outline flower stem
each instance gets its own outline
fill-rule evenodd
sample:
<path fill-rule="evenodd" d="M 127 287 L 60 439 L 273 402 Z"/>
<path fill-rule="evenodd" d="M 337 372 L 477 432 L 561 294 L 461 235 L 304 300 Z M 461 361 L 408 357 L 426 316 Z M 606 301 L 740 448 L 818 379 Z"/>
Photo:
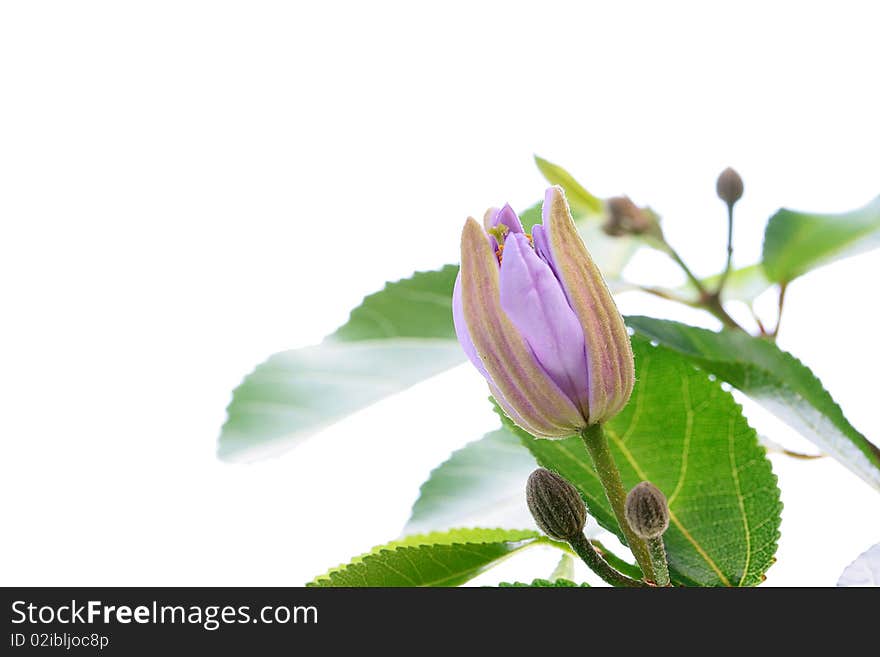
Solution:
<path fill-rule="evenodd" d="M 699 308 L 700 306 L 699 302 L 693 301 L 678 295 L 671 291 L 655 287 L 640 285 L 635 288 L 642 292 L 674 302 Z"/>
<path fill-rule="evenodd" d="M 700 295 L 707 295 L 708 292 L 703 284 L 693 273 L 683 260 L 676 250 L 672 246 L 665 242 L 664 243 L 665 249 L 667 253 L 680 267 Z"/>
<path fill-rule="evenodd" d="M 732 243 L 733 225 L 733 204 L 727 203 L 728 212 L 727 253 L 726 265 L 720 279 L 716 290 L 714 294 L 720 298 L 722 292 L 731 270 L 733 249 Z"/>
<path fill-rule="evenodd" d="M 700 297 L 699 307 L 702 307 L 722 322 L 723 325 L 728 328 L 746 332 L 744 328 L 730 316 L 721 302 L 720 297 L 716 294 L 708 294 Z"/>
<path fill-rule="evenodd" d="M 656 581 L 652 562 L 647 546 L 643 540 L 632 531 L 625 517 L 625 509 L 626 491 L 623 486 L 620 474 L 609 448 L 608 442 L 601 424 L 595 424 L 587 427 L 581 434 L 582 439 L 592 460 L 600 481 L 620 527 L 633 554 L 647 580 Z"/>
<path fill-rule="evenodd" d="M 664 544 L 661 537 L 657 537 L 646 541 L 654 569 L 654 583 L 658 586 L 664 587 L 670 585 L 668 566 Z"/>
<path fill-rule="evenodd" d="M 689 268 L 675 249 L 669 243 L 664 240 L 662 247 L 665 251 L 679 266 L 698 293 L 698 301 L 693 305 L 704 309 L 721 321 L 725 327 L 745 332 L 744 328 L 729 315 L 720 300 L 720 289 L 716 292 L 710 292 Z M 726 279 L 726 272 L 722 278 Z"/>
<path fill-rule="evenodd" d="M 787 283 L 781 283 L 779 288 L 778 299 L 778 313 L 776 325 L 769 337 L 775 341 L 778 335 L 782 319 L 783 309 L 785 300 L 785 296 L 787 288 Z"/>
<path fill-rule="evenodd" d="M 616 570 L 599 555 L 583 533 L 569 540 L 571 547 L 591 569 L 605 582 L 616 587 L 647 587 L 646 583 L 631 578 Z"/>

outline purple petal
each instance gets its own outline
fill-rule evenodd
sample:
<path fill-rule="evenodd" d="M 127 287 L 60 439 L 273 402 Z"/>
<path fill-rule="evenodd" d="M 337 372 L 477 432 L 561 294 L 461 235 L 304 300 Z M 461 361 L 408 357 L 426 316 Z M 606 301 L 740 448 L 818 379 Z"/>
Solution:
<path fill-rule="evenodd" d="M 455 282 L 452 300 L 452 308 L 455 331 L 459 341 L 467 357 L 486 379 L 490 379 L 484 365 L 478 355 L 470 335 L 464 316 L 461 288 L 461 273 L 459 272 Z"/>
<path fill-rule="evenodd" d="M 591 424 L 606 421 L 618 413 L 627 404 L 634 385 L 634 367 L 630 341 L 622 318 L 600 272 L 578 234 L 562 189 L 557 186 L 547 189 L 543 210 L 544 229 L 558 276 L 571 308 L 579 320 L 585 340 L 589 381 L 589 420 Z"/>
<path fill-rule="evenodd" d="M 533 227 L 532 232 L 533 241 L 536 253 L 546 262 L 551 269 L 559 281 L 559 276 L 551 250 L 545 226 L 538 224 Z"/>
<path fill-rule="evenodd" d="M 508 203 L 503 208 L 489 212 L 484 218 L 484 225 L 487 232 L 492 228 L 499 224 L 503 224 L 508 228 L 509 234 L 524 233 L 522 225 L 516 213 Z M 492 242 L 493 250 L 497 250 L 498 244 L 494 237 L 490 235 L 490 241 Z"/>
<path fill-rule="evenodd" d="M 586 417 L 539 363 L 523 336 L 501 306 L 500 281 L 500 269 L 496 255 L 492 251 L 484 229 L 470 217 L 462 230 L 461 255 L 461 294 L 463 313 L 470 337 L 493 385 L 520 417 L 527 421 L 536 436 L 551 438 L 569 437 L 586 426 Z"/>
<path fill-rule="evenodd" d="M 523 234 L 524 230 L 520 221 L 516 213 L 509 204 L 505 204 L 503 208 L 495 216 L 493 225 L 504 224 L 509 230 L 510 234 Z"/>
<path fill-rule="evenodd" d="M 500 209 L 496 207 L 490 207 L 483 216 L 483 225 L 486 231 L 493 227 L 495 219 L 500 211 Z M 495 237 L 490 234 L 488 236 L 493 252 L 497 252 L 499 245 Z"/>
<path fill-rule="evenodd" d="M 579 320 L 569 305 L 558 281 L 549 266 L 535 252 L 524 235 L 514 234 L 507 238 L 500 272 L 500 294 L 501 306 L 528 344 L 538 361 L 553 380 L 586 415 L 588 411 L 588 374 L 583 333 Z"/>

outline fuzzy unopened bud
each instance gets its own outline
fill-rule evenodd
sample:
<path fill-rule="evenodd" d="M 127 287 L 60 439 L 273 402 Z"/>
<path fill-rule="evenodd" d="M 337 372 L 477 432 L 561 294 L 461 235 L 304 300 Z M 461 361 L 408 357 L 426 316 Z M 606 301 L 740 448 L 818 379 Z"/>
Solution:
<path fill-rule="evenodd" d="M 528 507 L 538 526 L 544 533 L 554 539 L 568 541 L 582 533 L 586 522 L 586 507 L 577 490 L 567 481 L 558 474 L 540 467 L 529 476 L 526 489 Z"/>
<path fill-rule="evenodd" d="M 529 235 L 510 205 L 488 214 L 484 225 L 469 217 L 462 232 L 461 265 L 452 294 L 452 316 L 456 334 L 465 354 L 485 379 L 496 402 L 515 423 L 535 437 L 561 440 L 614 417 L 628 402 L 635 382 L 634 359 L 627 329 L 601 273 L 584 245 L 561 187 L 553 186 L 545 191 L 541 223 L 533 225 Z"/>
<path fill-rule="evenodd" d="M 732 206 L 742 197 L 744 189 L 744 184 L 742 179 L 738 173 L 733 169 L 728 166 L 719 176 L 716 183 L 716 191 L 719 198 L 725 202 L 728 206 Z"/>
<path fill-rule="evenodd" d="M 654 217 L 646 210 L 637 206 L 628 196 L 620 196 L 607 199 L 606 205 L 608 214 L 606 221 L 603 225 L 603 231 L 612 236 L 619 236 L 629 234 L 641 234 L 651 231 L 655 222 Z"/>
<path fill-rule="evenodd" d="M 607 198 L 606 205 L 606 219 L 602 226 L 603 231 L 610 236 L 617 237 L 627 235 L 648 235 L 663 239 L 657 214 L 647 207 L 639 207 L 627 196 Z"/>
<path fill-rule="evenodd" d="M 658 488 L 649 482 L 643 481 L 631 490 L 626 498 L 625 513 L 627 521 L 634 533 L 643 539 L 647 540 L 657 538 L 665 532 L 669 524 L 669 511 L 666 498 Z"/>

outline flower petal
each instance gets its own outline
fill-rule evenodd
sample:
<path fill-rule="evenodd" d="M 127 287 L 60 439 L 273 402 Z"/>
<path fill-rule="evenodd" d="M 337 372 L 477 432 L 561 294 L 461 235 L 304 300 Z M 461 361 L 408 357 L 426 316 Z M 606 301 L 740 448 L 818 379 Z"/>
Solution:
<path fill-rule="evenodd" d="M 568 304 L 564 291 L 549 266 L 532 249 L 527 238 L 521 234 L 510 234 L 506 240 L 504 254 L 500 269 L 500 294 L 501 306 L 528 344 L 538 361 L 554 381 L 581 410 L 584 417 L 588 417 L 588 381 L 583 332 L 578 318 Z"/>
<path fill-rule="evenodd" d="M 545 228 L 542 224 L 536 224 L 532 229 L 532 234 L 535 251 L 548 265 L 553 272 L 557 279 L 560 279 L 553 258 Z"/>
<path fill-rule="evenodd" d="M 462 234 L 461 263 L 463 316 L 476 351 L 492 382 L 506 401 L 528 425 L 530 432 L 543 437 L 566 437 L 578 432 L 585 424 L 585 419 L 577 408 L 537 362 L 531 350 L 501 307 L 500 296 L 500 273 L 496 258 L 481 226 L 469 217 Z"/>
<path fill-rule="evenodd" d="M 541 432 L 534 427 L 517 412 L 504 397 L 502 393 L 489 381 L 489 388 L 492 395 L 496 402 L 501 408 L 515 424 L 532 434 L 538 436 Z"/>
<path fill-rule="evenodd" d="M 461 297 L 461 273 L 459 272 L 455 282 L 452 301 L 453 320 L 458 339 L 468 358 L 488 382 L 491 394 L 502 409 L 517 425 L 534 434 L 536 430 L 509 404 L 497 387 L 493 385 L 491 379 L 477 354 L 469 333 L 463 314 L 463 309 Z"/>
<path fill-rule="evenodd" d="M 452 309 L 454 325 L 457 337 L 467 357 L 486 379 L 489 380 L 489 376 L 484 366 L 477 353 L 465 321 L 461 295 L 461 272 L 459 271 L 454 287 L 452 301 Z"/>
<path fill-rule="evenodd" d="M 496 225 L 503 224 L 507 227 L 510 233 L 525 233 L 519 217 L 509 204 L 505 204 L 504 207 L 491 213 L 487 213 L 484 217 L 484 225 L 487 232 Z"/>
<path fill-rule="evenodd" d="M 600 272 L 578 234 L 562 189 L 558 185 L 547 189 L 543 209 L 544 227 L 556 269 L 570 306 L 580 320 L 584 335 L 589 376 L 589 420 L 591 424 L 610 419 L 625 406 L 631 394 L 634 383 L 634 364 L 630 341 L 622 318 Z"/>

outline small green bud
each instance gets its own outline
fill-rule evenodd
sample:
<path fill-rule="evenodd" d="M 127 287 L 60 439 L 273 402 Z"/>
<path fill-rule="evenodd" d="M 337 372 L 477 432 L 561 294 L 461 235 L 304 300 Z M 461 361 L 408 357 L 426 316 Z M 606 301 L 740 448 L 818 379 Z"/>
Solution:
<path fill-rule="evenodd" d="M 526 489 L 527 504 L 539 528 L 551 538 L 567 541 L 582 534 L 586 521 L 586 507 L 576 488 L 558 474 L 540 467 L 529 476 Z"/>
<path fill-rule="evenodd" d="M 716 191 L 719 198 L 732 207 L 743 195 L 744 187 L 743 181 L 739 174 L 733 169 L 728 167 L 719 175 L 716 185 Z"/>
<path fill-rule="evenodd" d="M 625 513 L 627 521 L 634 533 L 644 540 L 654 539 L 662 535 L 669 526 L 669 512 L 666 498 L 658 488 L 649 482 L 643 481 L 631 490 L 626 498 Z"/>

